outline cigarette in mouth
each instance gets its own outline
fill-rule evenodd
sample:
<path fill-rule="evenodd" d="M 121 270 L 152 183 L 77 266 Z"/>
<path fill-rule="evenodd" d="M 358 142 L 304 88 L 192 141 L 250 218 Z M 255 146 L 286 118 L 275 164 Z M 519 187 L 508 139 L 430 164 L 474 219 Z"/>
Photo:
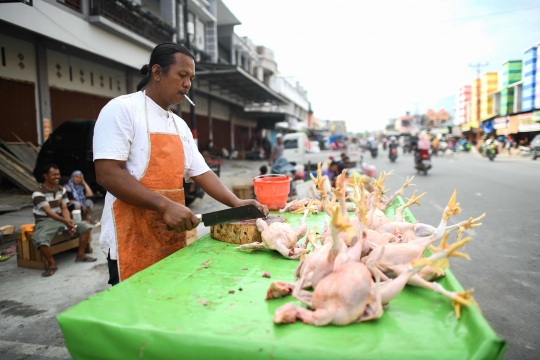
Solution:
<path fill-rule="evenodd" d="M 195 107 L 196 106 L 193 102 L 187 95 L 188 94 L 184 94 L 184 97 L 188 100 L 191 105 Z"/>

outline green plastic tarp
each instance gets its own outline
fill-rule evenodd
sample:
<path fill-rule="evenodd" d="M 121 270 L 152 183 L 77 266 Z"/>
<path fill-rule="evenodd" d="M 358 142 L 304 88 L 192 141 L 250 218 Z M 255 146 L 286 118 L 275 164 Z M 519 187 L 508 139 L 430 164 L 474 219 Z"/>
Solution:
<path fill-rule="evenodd" d="M 456 319 L 450 301 L 443 296 L 422 288 L 407 287 L 385 310 L 383 316 L 378 320 L 341 327 L 334 326 L 316 327 L 298 322 L 290 325 L 274 325 L 273 316 L 275 309 L 287 302 L 300 303 L 291 297 L 265 301 L 266 290 L 273 280 L 294 281 L 293 272 L 299 261 L 284 259 L 278 252 L 263 252 L 247 253 L 237 251 L 233 245 L 215 240 L 206 235 L 190 245 L 123 282 L 72 307 L 57 317 L 68 349 L 74 359 L 378 359 L 500 359 L 506 348 L 506 342 L 497 336 L 476 307 L 463 308 L 460 321 Z M 450 270 L 439 282 L 448 289 L 455 291 L 463 290 Z M 308 216 L 308 229 L 315 224 L 320 232 L 328 216 L 324 213 Z M 285 214 L 292 226 L 298 226 L 301 215 Z M 387 213 L 392 216 L 399 199 Z M 266 270 L 273 278 L 261 277 Z M 415 221 L 409 211 L 406 220 Z M 459 258 L 452 264 L 459 267 Z"/>

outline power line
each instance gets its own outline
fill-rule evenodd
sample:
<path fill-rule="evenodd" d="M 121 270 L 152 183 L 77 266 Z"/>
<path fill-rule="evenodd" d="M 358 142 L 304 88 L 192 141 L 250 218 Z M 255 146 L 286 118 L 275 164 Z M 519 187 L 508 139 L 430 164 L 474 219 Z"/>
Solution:
<path fill-rule="evenodd" d="M 475 68 L 477 72 L 477 78 L 480 78 L 480 72 L 482 67 L 485 67 L 489 65 L 489 63 L 487 62 L 483 64 L 479 62 L 475 64 L 470 64 L 468 65 L 472 68 Z"/>

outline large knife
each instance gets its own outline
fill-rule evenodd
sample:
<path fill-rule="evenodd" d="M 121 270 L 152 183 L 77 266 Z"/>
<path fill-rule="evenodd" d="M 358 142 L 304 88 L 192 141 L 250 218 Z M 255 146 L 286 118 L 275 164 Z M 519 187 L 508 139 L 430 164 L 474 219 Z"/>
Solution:
<path fill-rule="evenodd" d="M 200 220 L 206 227 L 220 224 L 252 219 L 260 218 L 264 218 L 265 216 L 263 212 L 253 205 L 249 205 L 241 206 L 204 214 L 198 214 L 196 215 Z M 173 229 L 167 225 L 168 231 Z"/>
<path fill-rule="evenodd" d="M 265 217 L 264 213 L 252 204 L 248 205 L 232 208 L 209 213 L 196 215 L 206 227 L 225 223 L 229 223 L 244 220 L 263 218 Z"/>

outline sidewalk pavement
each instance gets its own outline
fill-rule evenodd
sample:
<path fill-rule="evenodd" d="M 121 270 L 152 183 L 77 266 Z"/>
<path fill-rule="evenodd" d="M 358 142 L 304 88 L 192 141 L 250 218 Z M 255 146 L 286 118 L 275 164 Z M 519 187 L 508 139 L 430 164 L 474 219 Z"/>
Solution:
<path fill-rule="evenodd" d="M 61 332 L 55 318 L 58 314 L 91 296 L 108 289 L 108 271 L 106 258 L 99 246 L 100 227 L 92 230 L 92 246 L 94 250 L 92 256 L 98 259 L 94 263 L 75 263 L 76 250 L 69 251 L 55 255 L 59 269 L 53 276 L 46 278 L 41 277 L 42 270 L 19 268 L 15 257 L 0 263 L 0 359 L 71 359 L 65 346 Z M 225 160 L 221 168 L 220 178 L 230 190 L 235 185 L 251 183 L 252 178 L 258 175 L 260 166 L 267 163 L 263 161 Z M 20 225 L 34 222 L 31 207 L 24 207 L 20 210 L 6 213 L 0 215 L 0 226 L 7 225 Z M 195 213 L 203 213 L 227 208 L 205 194 L 203 198 L 195 200 L 189 208 Z M 31 204 L 31 197 L 27 195 L 17 195 L 17 191 L 0 194 L 1 204 Z M 103 207 L 103 198 L 96 202 L 94 218 L 99 220 Z M 197 230 L 197 236 L 201 237 L 209 232 L 209 228 L 200 226 Z M 13 242 L 3 242 L 0 246 L 0 250 L 15 243 Z"/>

